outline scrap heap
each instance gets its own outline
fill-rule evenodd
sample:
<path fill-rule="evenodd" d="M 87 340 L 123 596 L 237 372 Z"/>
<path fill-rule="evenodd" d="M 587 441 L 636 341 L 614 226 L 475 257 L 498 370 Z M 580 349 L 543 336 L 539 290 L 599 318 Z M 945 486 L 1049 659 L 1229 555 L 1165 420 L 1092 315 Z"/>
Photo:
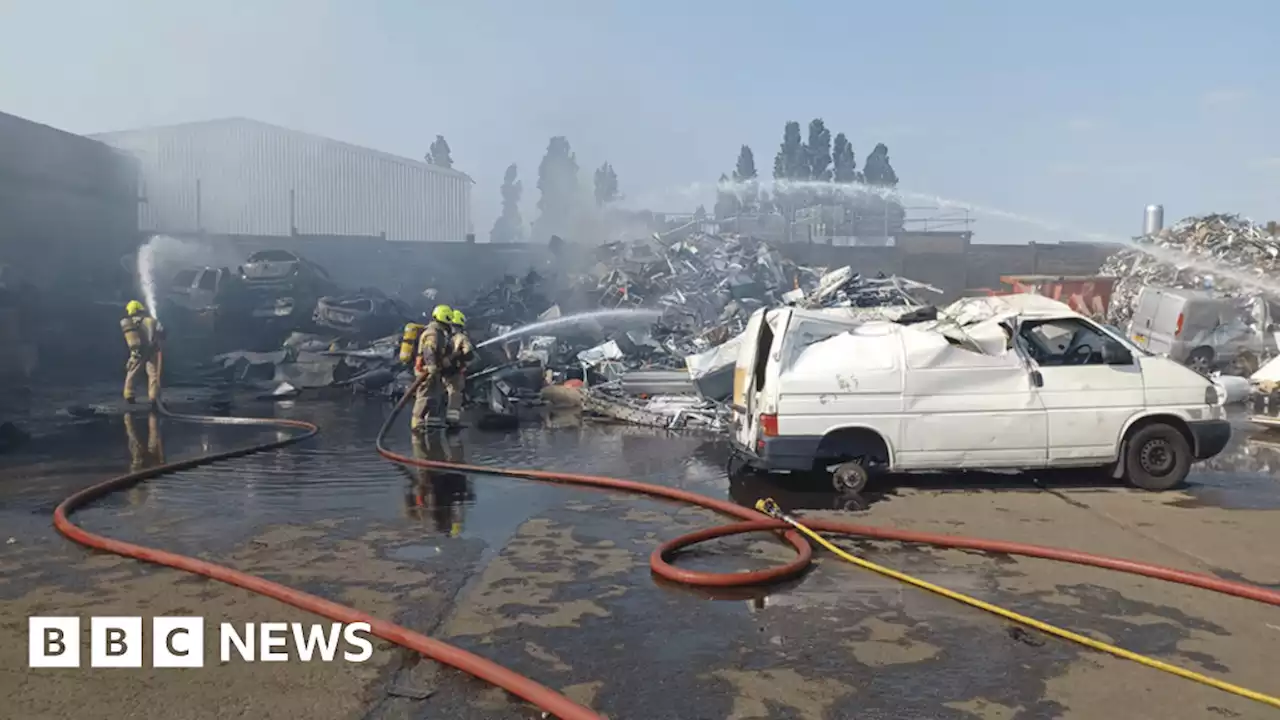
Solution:
<path fill-rule="evenodd" d="M 749 237 L 691 234 L 677 238 L 653 237 L 592 248 L 578 271 L 548 278 L 532 270 L 522 277 L 507 275 L 454 306 L 464 310 L 481 358 L 468 371 L 469 393 L 489 407 L 488 422 L 513 422 L 517 406 L 545 401 L 544 385 L 571 385 L 573 392 L 558 394 L 587 412 L 625 422 L 667 428 L 723 429 L 727 394 L 721 377 L 734 358 L 735 342 L 753 311 L 763 307 L 854 308 L 857 315 L 890 320 L 922 306 L 921 291 L 940 293 L 936 288 L 895 277 L 863 278 L 848 266 L 831 270 L 795 265 L 766 243 Z M 334 387 L 398 398 L 413 378 L 397 361 L 398 334 L 371 341 L 339 338 L 332 333 L 296 334 L 275 352 L 235 352 L 217 356 L 212 372 L 255 385 L 277 399 Z M 650 312 L 605 319 L 577 319 L 540 332 L 535 328 L 495 343 L 491 340 L 532 324 L 602 310 L 644 310 Z"/>
<path fill-rule="evenodd" d="M 591 310 L 648 309 L 658 314 L 650 327 L 609 332 L 590 323 L 558 328 L 554 336 L 531 333 L 519 339 L 519 349 L 505 351 L 508 367 L 538 364 L 552 381 L 583 380 L 582 405 L 590 412 L 626 422 L 659 427 L 719 428 L 725 415 L 721 397 L 696 396 L 704 385 L 694 385 L 692 356 L 711 354 L 741 333 L 750 315 L 759 308 L 792 305 L 806 308 L 843 307 L 865 308 L 871 317 L 891 317 L 924 304 L 913 293 L 936 288 L 895 277 L 863 278 L 847 266 L 832 271 L 795 265 L 767 243 L 750 237 L 691 234 L 677 239 L 647 238 L 597 247 L 585 271 L 568 277 L 567 287 L 544 310 L 528 302 L 510 303 L 511 292 L 483 291 L 470 305 L 469 316 L 502 320 L 477 327 L 491 337 L 511 330 L 513 326 Z M 513 304 L 523 311 L 512 313 Z"/>
<path fill-rule="evenodd" d="M 1263 293 L 1258 286 L 1239 282 L 1241 277 L 1275 278 L 1280 270 L 1280 239 L 1265 227 L 1254 224 L 1236 215 L 1214 214 L 1185 219 L 1153 236 L 1136 237 L 1135 244 L 1151 248 L 1148 252 L 1134 248 L 1126 248 L 1108 257 L 1101 267 L 1100 274 L 1118 278 L 1111 301 L 1109 319 L 1112 324 L 1123 328 L 1133 316 L 1139 293 L 1147 285 L 1188 289 L 1207 289 L 1225 297 L 1261 297 Z M 1230 269 L 1228 273 L 1221 272 L 1221 268 Z"/>

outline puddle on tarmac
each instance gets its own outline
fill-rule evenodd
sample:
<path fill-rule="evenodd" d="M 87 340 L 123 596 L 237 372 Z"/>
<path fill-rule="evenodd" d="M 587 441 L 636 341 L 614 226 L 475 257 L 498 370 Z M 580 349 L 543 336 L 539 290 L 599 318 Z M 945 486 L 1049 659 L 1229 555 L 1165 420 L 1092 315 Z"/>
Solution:
<path fill-rule="evenodd" d="M 1177 507 L 1189 508 L 1206 507 L 1264 510 L 1280 508 L 1280 433 L 1255 431 L 1237 428 L 1230 444 L 1219 456 L 1194 466 L 1185 492 L 1190 498 L 1173 503 Z"/>
<path fill-rule="evenodd" d="M 489 475 L 452 473 L 402 466 L 380 458 L 372 444 L 390 404 L 361 397 L 280 404 L 260 402 L 236 405 L 246 415 L 293 417 L 318 423 L 322 434 L 304 443 L 160 477 L 104 499 L 82 512 L 85 521 L 104 530 L 125 532 L 149 518 L 135 516 L 125 523 L 114 519 L 122 510 L 184 517 L 184 522 L 171 529 L 184 544 L 235 542 L 268 526 L 336 518 L 395 524 L 412 523 L 431 535 L 481 539 L 492 548 L 501 548 L 513 532 L 532 515 L 575 498 L 597 495 L 598 491 Z M 553 468 L 671 484 L 723 498 L 724 473 L 701 448 L 706 439 L 680 437 L 644 428 L 590 424 L 555 428 L 531 425 L 509 432 L 486 432 L 475 429 L 413 441 L 405 426 L 394 431 L 388 445 L 405 455 L 482 465 Z M 73 491 L 118 473 L 272 438 L 275 430 L 200 425 L 156 417 L 140 410 L 126 418 L 116 415 L 78 422 L 0 459 L 7 480 L 0 484 L 0 509 L 45 514 Z"/>
<path fill-rule="evenodd" d="M 530 517 L 579 497 L 597 497 L 598 491 L 478 474 L 458 474 L 405 467 L 383 460 L 373 450 L 373 439 L 390 405 L 383 401 L 360 397 L 275 404 L 260 402 L 237 405 L 237 412 L 302 418 L 321 425 L 319 437 L 297 445 L 158 478 L 130 492 L 112 496 L 83 512 L 87 521 L 110 530 L 120 510 L 184 515 L 185 521 L 171 530 L 192 543 L 234 542 L 268 526 L 336 518 L 420 526 L 427 535 L 475 538 L 496 550 Z M 558 421 L 498 433 L 473 429 L 414 443 L 405 428 L 397 429 L 389 443 L 403 454 L 482 465 L 552 469 L 620 477 L 675 486 L 752 507 L 759 498 L 772 497 L 788 510 L 863 510 L 908 488 L 940 492 L 1011 491 L 1041 492 L 1032 475 L 973 473 L 881 477 L 860 496 L 839 495 L 818 475 L 768 477 L 745 472 L 726 478 L 728 449 L 722 442 L 643 428 Z M 0 460 L 6 480 L 0 484 L 0 510 L 48 514 L 69 492 L 116 473 L 251 442 L 275 435 L 261 429 L 207 426 L 153 418 L 139 410 L 128 423 L 119 415 L 74 424 Z M 1240 436 L 1221 457 L 1194 467 L 1182 507 L 1280 508 L 1280 488 L 1272 469 L 1280 467 L 1280 439 L 1273 444 Z M 1070 476 L 1055 476 L 1052 487 L 1073 486 Z M 1089 480 L 1092 486 L 1129 491 L 1121 485 Z"/>

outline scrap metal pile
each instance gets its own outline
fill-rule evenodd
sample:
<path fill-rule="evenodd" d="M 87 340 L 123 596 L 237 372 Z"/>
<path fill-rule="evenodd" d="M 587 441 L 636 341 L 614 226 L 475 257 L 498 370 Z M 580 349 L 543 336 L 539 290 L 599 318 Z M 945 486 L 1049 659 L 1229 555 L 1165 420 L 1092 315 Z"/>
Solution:
<path fill-rule="evenodd" d="M 658 236 L 598 247 L 587 270 L 568 277 L 563 290 L 552 298 L 541 294 L 541 277 L 528 277 L 522 282 L 509 277 L 465 305 L 471 317 L 489 318 L 491 336 L 511 331 L 516 326 L 595 310 L 648 309 L 657 317 L 646 329 L 620 327 L 611 332 L 593 322 L 566 324 L 550 335 L 530 334 L 518 339 L 518 347 L 504 349 L 507 366 L 540 365 L 553 383 L 569 379 L 583 382 L 582 405 L 587 412 L 634 424 L 673 428 L 723 429 L 726 415 L 724 391 L 708 392 L 695 373 L 696 358 L 714 354 L 718 368 L 732 355 L 732 340 L 742 332 L 750 315 L 759 308 L 792 305 L 806 308 L 845 307 L 867 308 L 868 317 L 894 317 L 924 304 L 916 294 L 937 289 L 897 277 L 864 278 L 847 266 L 828 271 L 794 264 L 767 243 L 748 237 L 695 234 L 667 241 Z M 529 298 L 545 298 L 549 306 L 542 310 Z"/>
<path fill-rule="evenodd" d="M 939 290 L 898 277 L 864 278 L 848 266 L 832 270 L 796 265 L 764 242 L 746 237 L 695 234 L 667 241 L 658 236 L 596 247 L 577 271 L 550 278 L 531 270 L 523 277 L 507 275 L 468 298 L 435 298 L 464 312 L 480 358 L 468 370 L 468 396 L 485 408 L 485 423 L 513 422 L 520 406 L 542 404 L 547 386 L 570 385 L 573 392 L 558 394 L 588 414 L 653 427 L 724 430 L 728 390 L 723 371 L 732 367 L 736 342 L 751 314 L 759 308 L 791 305 L 807 309 L 850 308 L 870 318 L 893 319 L 925 305 L 920 294 Z M 268 397 L 292 397 L 301 392 L 334 387 L 393 397 L 406 390 L 413 376 L 397 359 L 398 333 L 372 341 L 341 332 L 359 314 L 376 314 L 380 297 L 328 297 L 320 307 L 326 326 L 296 333 L 275 352 L 230 352 L 216 357 L 214 373 L 260 388 Z M 555 325 L 543 330 L 526 326 L 547 322 Z M 509 340 L 486 342 L 516 331 Z M 568 317 L 591 312 L 597 317 Z M 366 327 L 389 327 L 366 321 Z"/>
<path fill-rule="evenodd" d="M 1240 282 L 1240 277 L 1276 278 L 1280 272 L 1280 238 L 1258 225 L 1236 215 L 1216 214 L 1188 218 L 1154 235 L 1135 238 L 1134 243 L 1151 249 L 1126 248 L 1108 257 L 1101 268 L 1100 274 L 1118 278 L 1111 301 L 1109 319 L 1112 324 L 1123 328 L 1133 316 L 1141 290 L 1147 285 L 1187 289 L 1210 290 L 1223 297 L 1262 297 L 1263 293 L 1258 286 Z"/>

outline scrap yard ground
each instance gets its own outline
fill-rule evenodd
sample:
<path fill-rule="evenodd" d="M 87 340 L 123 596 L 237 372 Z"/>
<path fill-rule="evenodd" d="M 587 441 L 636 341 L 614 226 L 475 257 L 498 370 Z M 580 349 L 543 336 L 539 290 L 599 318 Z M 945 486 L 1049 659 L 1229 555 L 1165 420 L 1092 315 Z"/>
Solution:
<path fill-rule="evenodd" d="M 324 433 L 302 445 L 161 478 L 81 512 L 81 522 L 92 530 L 221 562 L 338 600 L 487 656 L 616 718 L 816 718 L 1270 717 L 1274 709 L 1041 635 L 825 557 L 798 583 L 757 593 L 715 597 L 654 582 L 646 558 L 659 541 L 724 520 L 709 513 L 629 496 L 485 476 L 427 475 L 386 463 L 372 452 L 372 439 L 388 405 L 373 398 L 301 401 L 273 412 L 318 422 Z M 58 536 L 48 523 L 53 507 L 70 492 L 159 452 L 169 461 L 260 439 L 252 430 L 139 420 L 131 429 L 113 415 L 62 427 L 5 459 L 0 495 L 0 600 L 6 609 L 0 654 L 0 690 L 8 716 L 27 719 L 140 717 L 383 720 L 418 718 L 538 718 L 539 713 L 476 680 L 379 642 L 370 663 L 209 664 L 202 670 L 27 670 L 26 615 L 201 615 L 211 622 L 319 620 L 234 587 L 83 549 Z M 821 484 L 790 485 L 759 477 L 726 479 L 721 441 L 554 416 L 506 434 L 469 429 L 425 449 L 429 456 L 505 466 L 541 466 L 669 484 L 746 504 L 767 495 L 804 514 L 847 517 L 857 522 L 1056 545 L 1280 587 L 1280 487 L 1272 473 L 1280 453 L 1242 428 L 1228 453 L 1195 470 L 1186 490 L 1155 494 L 1061 477 L 1042 480 L 992 475 L 897 478 L 873 488 L 864 507 L 849 509 Z M 847 540 L 841 542 L 872 560 L 1109 642 L 1274 695 L 1280 624 L 1272 607 L 1157 581 L 1044 561 Z M 787 557 L 788 550 L 763 535 L 707 544 L 679 562 L 705 569 L 748 569 Z M 236 413 L 270 416 L 273 405 L 245 402 Z M 408 432 L 398 431 L 392 446 L 408 452 Z"/>

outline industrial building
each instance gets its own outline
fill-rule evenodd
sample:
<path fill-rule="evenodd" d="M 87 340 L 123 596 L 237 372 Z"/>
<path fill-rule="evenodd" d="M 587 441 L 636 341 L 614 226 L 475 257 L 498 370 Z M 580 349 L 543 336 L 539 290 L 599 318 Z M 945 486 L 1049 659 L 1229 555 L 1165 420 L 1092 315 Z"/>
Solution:
<path fill-rule="evenodd" d="M 95 288 L 102 289 L 118 278 L 121 258 L 135 250 L 138 241 L 136 168 L 130 158 L 101 143 L 6 113 L 0 113 L 0 265 L 6 266 L 5 279 L 42 290 L 57 288 L 61 297 Z"/>
<path fill-rule="evenodd" d="M 136 167 L 129 157 L 101 143 L 16 116 L 0 112 L 0 386 L 8 388 L 30 385 L 37 370 L 49 379 L 61 371 L 83 378 L 116 366 L 81 361 L 92 349 L 121 347 L 117 321 L 122 304 L 133 292 L 132 254 L 138 246 Z M 82 352 L 66 352 L 69 333 Z"/>
<path fill-rule="evenodd" d="M 470 197 L 472 180 L 462 172 L 252 120 L 235 118 L 99 134 L 90 137 L 133 155 L 139 164 L 139 225 L 145 232 L 250 236 L 367 236 L 407 242 L 463 242 L 471 232 Z"/>

